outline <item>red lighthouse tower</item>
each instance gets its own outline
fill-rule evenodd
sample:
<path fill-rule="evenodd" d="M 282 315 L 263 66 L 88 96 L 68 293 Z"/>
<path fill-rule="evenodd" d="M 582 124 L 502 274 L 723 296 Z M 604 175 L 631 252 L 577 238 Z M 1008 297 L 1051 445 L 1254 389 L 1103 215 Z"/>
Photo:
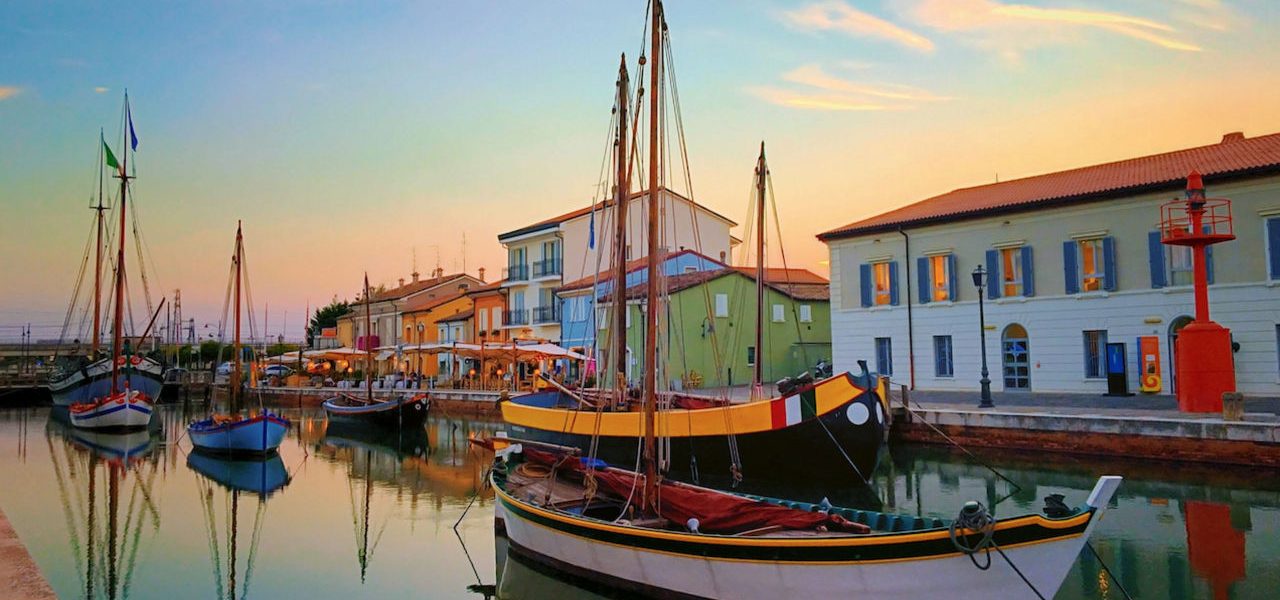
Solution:
<path fill-rule="evenodd" d="M 1195 319 L 1180 331 L 1176 340 L 1176 387 L 1179 409 L 1188 412 L 1222 412 L 1222 393 L 1236 390 L 1230 331 L 1210 319 L 1209 309 L 1206 252 L 1206 246 L 1235 239 L 1230 199 L 1206 198 L 1201 175 L 1193 170 L 1187 178 L 1186 200 L 1171 200 L 1161 206 L 1161 240 L 1163 244 L 1189 246 L 1193 252 Z"/>

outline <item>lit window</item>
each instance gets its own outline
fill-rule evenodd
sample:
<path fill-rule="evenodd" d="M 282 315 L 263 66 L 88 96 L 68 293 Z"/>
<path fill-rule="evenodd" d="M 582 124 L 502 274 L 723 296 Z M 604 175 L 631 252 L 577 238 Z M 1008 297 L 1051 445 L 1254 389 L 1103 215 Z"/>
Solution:
<path fill-rule="evenodd" d="M 930 256 L 931 301 L 944 301 L 951 300 L 950 295 L 950 288 L 951 274 L 949 271 L 949 259 L 948 255 Z"/>
<path fill-rule="evenodd" d="M 1022 247 L 1000 249 L 1000 256 L 1001 261 L 1000 272 L 1002 290 L 1001 295 L 1007 297 L 1022 296 L 1024 292 L 1022 265 Z"/>
<path fill-rule="evenodd" d="M 778 323 L 785 322 L 785 317 L 784 306 L 781 304 L 773 304 L 772 307 L 772 321 Z"/>
<path fill-rule="evenodd" d="M 810 305 L 806 305 L 802 304 L 799 308 L 799 321 L 803 323 L 812 323 L 812 308 Z"/>
<path fill-rule="evenodd" d="M 889 263 L 876 263 L 872 265 L 874 284 L 874 305 L 889 305 L 892 301 L 890 269 Z"/>
<path fill-rule="evenodd" d="M 1104 252 L 1102 239 L 1088 239 L 1078 241 L 1078 246 L 1080 262 L 1080 290 L 1086 292 L 1102 290 L 1104 285 Z"/>
<path fill-rule="evenodd" d="M 1106 331 L 1102 330 L 1083 331 L 1085 378 L 1106 378 L 1105 368 Z"/>

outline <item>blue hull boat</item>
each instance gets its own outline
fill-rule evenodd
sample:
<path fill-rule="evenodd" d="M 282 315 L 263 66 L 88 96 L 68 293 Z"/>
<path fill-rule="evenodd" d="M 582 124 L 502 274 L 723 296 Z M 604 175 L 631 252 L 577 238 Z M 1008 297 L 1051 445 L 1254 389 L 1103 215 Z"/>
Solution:
<path fill-rule="evenodd" d="M 249 492 L 265 497 L 282 488 L 291 481 L 281 457 L 277 454 L 263 458 L 238 460 L 221 458 L 201 453 L 190 453 L 187 462 L 188 467 L 223 487 L 235 491 Z"/>
<path fill-rule="evenodd" d="M 232 455 L 264 455 L 272 453 L 277 450 L 289 428 L 289 422 L 282 417 L 269 412 L 264 412 L 254 416 L 237 420 L 227 420 L 211 418 L 191 423 L 188 427 L 188 434 L 195 448 L 200 451 L 213 454 Z"/>

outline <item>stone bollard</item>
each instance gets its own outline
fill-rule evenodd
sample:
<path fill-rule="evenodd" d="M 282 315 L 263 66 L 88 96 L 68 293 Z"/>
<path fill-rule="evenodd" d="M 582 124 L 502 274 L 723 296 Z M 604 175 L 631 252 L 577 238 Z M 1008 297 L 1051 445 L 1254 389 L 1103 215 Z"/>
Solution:
<path fill-rule="evenodd" d="M 1223 419 L 1227 421 L 1242 421 L 1244 414 L 1244 398 L 1242 393 L 1238 392 L 1225 392 L 1222 394 L 1223 414 Z"/>

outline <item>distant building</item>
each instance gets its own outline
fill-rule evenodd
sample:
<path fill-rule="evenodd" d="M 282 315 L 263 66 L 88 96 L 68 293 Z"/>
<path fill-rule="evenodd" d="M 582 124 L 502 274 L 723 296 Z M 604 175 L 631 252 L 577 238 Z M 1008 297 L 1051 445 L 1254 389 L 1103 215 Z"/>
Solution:
<path fill-rule="evenodd" d="M 820 234 L 829 247 L 832 273 L 833 337 L 836 369 L 852 369 L 857 359 L 866 359 L 880 372 L 923 389 L 977 390 L 980 366 L 977 293 L 970 274 L 981 264 L 989 275 L 985 289 L 988 356 L 993 390 L 1103 393 L 1106 389 L 1106 342 L 1125 342 L 1130 391 L 1139 389 L 1140 364 L 1157 364 L 1164 394 L 1174 389 L 1172 342 L 1193 312 L 1190 250 L 1161 244 L 1156 228 L 1161 203 L 1183 195 L 1186 175 L 1194 169 L 1203 174 L 1209 196 L 1232 199 L 1236 240 L 1212 247 L 1208 261 L 1212 318 L 1231 330 L 1239 348 L 1235 358 L 1237 388 L 1248 394 L 1280 397 L 1280 133 L 1250 138 L 1236 132 L 1211 145 L 952 191 Z M 1138 336 L 1156 336 L 1160 357 L 1138 355 Z"/>
<path fill-rule="evenodd" d="M 508 251 L 508 266 L 504 271 L 508 307 L 504 314 L 502 327 L 512 331 L 512 336 L 523 339 L 541 339 L 561 344 L 561 308 L 554 291 L 567 280 L 578 280 L 609 266 L 608 254 L 613 242 L 612 200 L 596 205 L 594 212 L 589 206 L 501 234 L 497 238 Z M 725 262 L 734 240 L 728 231 L 737 223 L 672 191 L 664 190 L 661 195 L 664 245 L 673 252 L 685 249 L 694 249 Z M 627 260 L 646 256 L 647 240 L 647 192 L 638 192 L 632 195 L 627 212 L 628 235 Z M 603 260 L 599 260 L 598 251 L 604 254 Z"/>
<path fill-rule="evenodd" d="M 768 269 L 766 279 L 764 348 L 755 348 L 756 306 L 754 268 L 722 268 L 668 276 L 665 283 L 670 305 L 660 308 L 659 336 L 668 337 L 659 346 L 670 355 L 665 357 L 666 376 L 678 386 L 711 388 L 750 383 L 756 360 L 762 360 L 762 377 L 767 383 L 808 370 L 819 360 L 831 358 L 829 287 L 825 279 L 804 269 Z M 627 325 L 628 379 L 635 382 L 643 370 L 644 303 L 647 286 L 641 283 L 627 288 Z M 604 316 L 597 316 L 600 361 L 607 365 L 611 324 Z M 604 313 L 615 299 L 612 292 L 602 295 L 599 310 Z"/>

